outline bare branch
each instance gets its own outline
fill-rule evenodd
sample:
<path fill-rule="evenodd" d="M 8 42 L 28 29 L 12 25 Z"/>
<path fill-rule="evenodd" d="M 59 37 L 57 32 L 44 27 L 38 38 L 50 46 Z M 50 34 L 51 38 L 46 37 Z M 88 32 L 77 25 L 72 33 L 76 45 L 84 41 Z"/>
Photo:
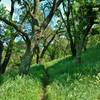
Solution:
<path fill-rule="evenodd" d="M 64 0 L 59 0 L 56 4 L 56 0 L 54 0 L 53 3 L 53 5 L 50 12 L 43 22 L 41 26 L 41 29 L 44 30 L 45 30 L 52 18 L 55 12 L 59 6 L 63 1 Z"/>
<path fill-rule="evenodd" d="M 12 18 L 14 11 L 15 0 L 11 0 L 11 9 L 10 14 L 11 18 Z"/>
<path fill-rule="evenodd" d="M 24 41 L 28 43 L 26 44 L 30 46 L 30 40 L 27 34 L 28 33 L 23 32 L 20 27 L 21 26 L 17 26 L 13 21 L 8 21 L 7 19 L 0 17 L 0 20 L 4 22 L 8 25 L 12 26 L 19 34 L 25 37 L 26 40 Z M 22 34 L 20 34 L 20 33 L 21 33 Z"/>

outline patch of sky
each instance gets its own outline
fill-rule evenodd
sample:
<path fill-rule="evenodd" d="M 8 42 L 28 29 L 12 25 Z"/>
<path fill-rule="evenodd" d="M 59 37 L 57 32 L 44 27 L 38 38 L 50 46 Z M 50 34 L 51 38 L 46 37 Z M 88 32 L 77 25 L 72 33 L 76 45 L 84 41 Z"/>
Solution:
<path fill-rule="evenodd" d="M 3 4 L 6 8 L 9 12 L 11 8 L 11 4 L 10 0 L 1 0 L 0 5 Z"/>
<path fill-rule="evenodd" d="M 43 14 L 44 12 L 44 17 L 47 17 L 50 11 L 51 5 L 52 7 L 52 0 L 43 0 L 40 4 L 40 9 L 43 11 L 44 10 Z M 22 13 L 20 9 L 20 7 L 16 2 L 15 9 L 13 16 L 13 19 L 17 21 L 18 23 L 19 19 L 19 15 Z M 9 12 L 11 8 L 11 1 L 9 0 L 2 0 L 0 3 L 1 4 L 3 4 L 6 8 Z M 59 18 L 56 16 L 54 16 L 49 24 L 49 27 L 54 28 L 55 28 L 56 25 Z M 33 0 L 31 0 L 31 1 L 32 1 Z M 61 9 L 61 6 L 60 7 Z"/>
<path fill-rule="evenodd" d="M 51 9 L 52 4 L 52 0 L 45 0 L 41 2 L 40 5 L 40 9 L 44 14 L 44 17 L 47 17 Z M 20 9 L 20 7 L 16 2 L 14 14 L 13 17 L 13 19 L 18 22 L 20 21 L 19 16 L 23 13 Z M 55 29 L 57 24 L 58 19 L 59 21 L 59 17 L 56 16 L 56 15 L 54 15 L 50 23 L 49 22 L 49 27 L 52 27 L 50 28 Z M 11 1 L 9 0 L 2 0 L 0 3 L 1 4 L 3 4 L 5 6 L 8 11 L 10 11 L 11 7 Z M 25 32 L 29 33 L 31 30 L 30 31 L 30 26 L 27 22 L 27 26 L 26 27 L 26 23 L 23 28 Z M 59 10 L 60 8 L 63 14 L 62 6 L 61 4 L 59 8 Z M 15 39 L 17 40 L 22 39 L 18 37 L 18 38 Z M 44 9 L 44 12 L 43 11 Z"/>

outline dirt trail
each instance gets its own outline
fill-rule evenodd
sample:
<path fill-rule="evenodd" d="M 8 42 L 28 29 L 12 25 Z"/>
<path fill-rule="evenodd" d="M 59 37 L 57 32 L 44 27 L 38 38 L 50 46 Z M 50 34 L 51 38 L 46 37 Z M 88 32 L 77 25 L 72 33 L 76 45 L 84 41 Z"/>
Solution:
<path fill-rule="evenodd" d="M 46 71 L 45 67 L 43 67 L 44 72 L 44 76 L 42 80 L 43 88 L 43 97 L 42 95 L 41 100 L 47 100 L 48 99 L 47 88 L 47 87 L 49 83 L 49 76 L 47 70 Z"/>

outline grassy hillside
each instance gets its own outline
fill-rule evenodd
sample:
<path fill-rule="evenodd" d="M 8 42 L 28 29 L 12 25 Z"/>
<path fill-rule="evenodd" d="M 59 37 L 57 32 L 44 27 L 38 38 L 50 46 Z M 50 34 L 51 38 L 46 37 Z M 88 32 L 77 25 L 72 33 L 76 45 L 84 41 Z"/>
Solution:
<path fill-rule="evenodd" d="M 50 79 L 49 77 L 50 84 L 47 87 L 48 96 L 48 100 L 100 100 L 100 45 L 98 45 L 98 46 L 94 48 L 90 48 L 90 49 L 83 53 L 82 58 L 82 64 L 80 65 L 75 64 L 75 60 L 70 57 L 65 59 L 54 61 L 56 62 L 49 62 L 50 66 L 48 64 L 48 68 L 47 68 Z"/>
<path fill-rule="evenodd" d="M 42 99 L 44 94 L 43 80 L 45 76 L 45 73 L 42 65 L 32 65 L 29 75 L 25 76 L 23 78 L 19 76 L 16 69 L 10 69 L 2 76 L 0 76 L 0 100 L 100 100 L 100 45 L 96 46 L 98 47 L 88 49 L 87 51 L 83 53 L 82 58 L 82 64 L 80 65 L 75 64 L 75 59 L 74 59 L 70 57 L 54 60 L 54 61 L 44 64 L 47 71 L 48 77 L 48 84 L 46 87 L 45 93 L 47 97 L 48 98 Z"/>

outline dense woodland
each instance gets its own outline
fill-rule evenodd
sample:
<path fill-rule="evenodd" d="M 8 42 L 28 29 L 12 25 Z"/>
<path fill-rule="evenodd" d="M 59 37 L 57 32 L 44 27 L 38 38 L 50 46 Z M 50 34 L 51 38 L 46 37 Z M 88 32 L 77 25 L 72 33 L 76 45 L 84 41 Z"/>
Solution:
<path fill-rule="evenodd" d="M 95 97 L 92 97 L 95 92 L 97 91 L 100 93 L 100 52 L 100 0 L 7 0 L 11 3 L 9 11 L 2 2 L 4 0 L 0 0 L 0 59 L 0 100 L 100 100 L 100 94 L 95 95 Z M 79 89 L 83 88 L 82 82 L 87 86 L 84 90 L 87 95 L 80 94 Z M 3 90 L 5 86 L 8 86 L 12 84 L 16 84 L 10 88 L 11 90 Z M 89 85 L 93 85 L 93 89 L 90 90 Z M 22 89 L 21 93 L 15 91 Z M 97 81 L 95 79 L 99 80 L 98 83 L 91 83 Z M 73 90 L 75 84 L 76 92 Z M 24 94 L 22 91 L 25 87 L 25 92 Z M 90 92 L 86 92 L 88 87 Z M 96 85 L 98 89 L 96 90 L 96 86 L 92 84 L 97 84 Z M 74 80 L 77 80 L 76 83 L 74 84 Z M 94 88 L 94 93 L 91 92 Z M 32 92 L 36 90 L 37 88 L 37 92 Z M 62 91 L 58 92 L 60 88 Z M 28 90 L 30 94 L 26 93 Z M 77 95 L 75 97 L 74 91 Z M 16 86 L 15 90 L 12 90 Z M 92 81 L 90 82 L 91 84 L 87 81 Z M 11 94 L 9 97 L 9 92 Z M 69 85 L 72 84 L 72 86 Z M 97 78 L 98 75 L 98 79 Z"/>

